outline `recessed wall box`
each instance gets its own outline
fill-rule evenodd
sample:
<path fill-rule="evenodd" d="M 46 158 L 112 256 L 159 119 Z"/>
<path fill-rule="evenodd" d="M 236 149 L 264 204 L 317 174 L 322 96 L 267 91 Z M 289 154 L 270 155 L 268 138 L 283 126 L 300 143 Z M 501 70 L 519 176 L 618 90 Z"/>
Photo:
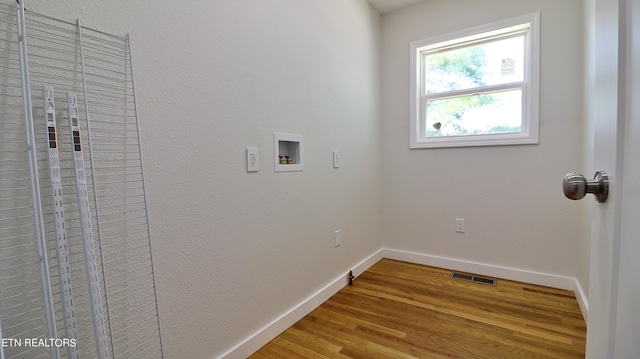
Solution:
<path fill-rule="evenodd" d="M 299 135 L 279 133 L 274 133 L 274 149 L 275 157 L 274 155 L 275 172 L 298 171 L 302 171 L 304 167 L 303 144 L 303 136 Z"/>

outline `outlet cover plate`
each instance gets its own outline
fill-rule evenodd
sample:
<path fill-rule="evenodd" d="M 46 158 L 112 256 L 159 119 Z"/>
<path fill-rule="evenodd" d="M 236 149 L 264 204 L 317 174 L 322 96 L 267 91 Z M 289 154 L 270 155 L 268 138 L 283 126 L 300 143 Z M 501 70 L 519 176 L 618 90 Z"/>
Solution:
<path fill-rule="evenodd" d="M 247 171 L 250 172 L 255 172 L 259 170 L 259 152 L 258 148 L 254 147 L 248 147 L 246 148 L 247 160 Z"/>

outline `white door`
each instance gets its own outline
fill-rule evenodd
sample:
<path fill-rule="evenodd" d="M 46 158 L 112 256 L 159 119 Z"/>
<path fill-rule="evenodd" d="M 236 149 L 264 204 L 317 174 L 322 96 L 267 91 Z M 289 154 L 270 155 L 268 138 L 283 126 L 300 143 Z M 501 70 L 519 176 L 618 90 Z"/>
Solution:
<path fill-rule="evenodd" d="M 596 359 L 632 359 L 640 357 L 640 232 L 634 224 L 640 219 L 640 40 L 640 5 L 637 0 L 595 0 L 596 36 L 596 75 L 594 153 L 594 168 L 608 172 L 611 180 L 611 189 L 607 203 L 594 205 L 591 250 L 589 296 L 589 312 L 587 330 L 587 358 Z"/>
<path fill-rule="evenodd" d="M 619 267 L 618 298 L 614 353 L 616 358 L 640 358 L 640 231 L 636 225 L 640 218 L 640 36 L 640 1 L 634 0 L 627 0 L 626 9 L 622 12 L 626 17 L 626 72 L 625 79 L 626 94 L 624 140 L 623 193 L 621 215 L 621 233 Z"/>

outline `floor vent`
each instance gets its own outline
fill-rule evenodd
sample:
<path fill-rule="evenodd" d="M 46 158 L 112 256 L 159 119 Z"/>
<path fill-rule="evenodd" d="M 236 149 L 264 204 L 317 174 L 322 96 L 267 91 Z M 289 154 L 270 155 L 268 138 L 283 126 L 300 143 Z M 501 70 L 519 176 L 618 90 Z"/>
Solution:
<path fill-rule="evenodd" d="M 496 286 L 497 284 L 497 280 L 489 278 L 466 274 L 454 272 L 451 274 L 451 278 L 468 281 L 487 285 Z"/>

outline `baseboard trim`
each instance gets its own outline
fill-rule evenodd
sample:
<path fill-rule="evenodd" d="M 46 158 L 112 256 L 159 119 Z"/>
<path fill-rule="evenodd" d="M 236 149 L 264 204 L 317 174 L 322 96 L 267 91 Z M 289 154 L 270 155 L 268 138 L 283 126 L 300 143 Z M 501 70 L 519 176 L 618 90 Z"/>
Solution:
<path fill-rule="evenodd" d="M 574 278 L 560 276 L 530 271 L 475 262 L 461 260 L 444 257 L 404 251 L 391 249 L 384 249 L 382 255 L 386 258 L 404 261 L 447 269 L 468 272 L 481 275 L 517 281 L 573 291 L 576 283 Z"/>
<path fill-rule="evenodd" d="M 573 291 L 576 297 L 586 323 L 588 312 L 588 305 L 587 298 L 577 279 L 573 278 L 480 263 L 412 252 L 383 248 L 370 255 L 352 268 L 353 274 L 357 277 L 382 258 L 386 258 L 448 269 L 468 272 L 493 277 L 529 283 Z M 219 357 L 223 359 L 239 359 L 246 358 L 266 344 L 278 335 L 301 319 L 348 284 L 348 279 L 346 275 L 341 275 L 285 313 Z"/>
<path fill-rule="evenodd" d="M 391 249 L 383 249 L 382 256 L 386 258 L 404 261 L 447 269 L 470 272 L 487 276 L 517 281 L 573 291 L 576 298 L 584 319 L 587 323 L 588 313 L 588 298 L 582 287 L 577 279 L 573 278 L 517 269 L 455 259 L 418 253 L 404 251 Z"/>
<path fill-rule="evenodd" d="M 573 291 L 576 297 L 577 301 L 582 313 L 585 323 L 587 323 L 588 315 L 588 298 L 582 287 L 577 279 L 575 279 L 575 281 Z"/>
<path fill-rule="evenodd" d="M 226 359 L 243 359 L 248 357 L 281 333 L 315 309 L 328 299 L 339 291 L 348 284 L 347 272 L 332 281 L 315 293 L 310 296 L 288 311 L 219 357 Z M 382 248 L 351 268 L 354 276 L 358 276 L 382 258 Z"/>

